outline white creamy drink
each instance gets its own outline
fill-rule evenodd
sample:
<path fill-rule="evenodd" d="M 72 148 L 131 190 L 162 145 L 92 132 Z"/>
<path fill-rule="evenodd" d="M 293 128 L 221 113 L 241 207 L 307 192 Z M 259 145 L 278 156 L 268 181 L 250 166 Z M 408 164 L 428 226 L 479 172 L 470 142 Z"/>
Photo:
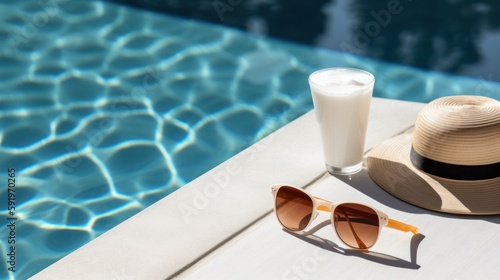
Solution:
<path fill-rule="evenodd" d="M 333 174 L 349 174 L 361 170 L 370 103 L 374 84 L 374 76 L 368 72 L 361 70 L 349 68 L 330 68 L 317 71 L 310 75 L 309 80 L 317 119 L 321 132 L 325 161 L 328 171 Z"/>

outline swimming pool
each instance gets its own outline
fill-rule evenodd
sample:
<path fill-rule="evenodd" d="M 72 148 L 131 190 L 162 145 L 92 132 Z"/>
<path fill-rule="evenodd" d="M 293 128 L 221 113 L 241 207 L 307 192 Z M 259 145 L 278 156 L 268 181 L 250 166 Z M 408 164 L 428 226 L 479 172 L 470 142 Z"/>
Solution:
<path fill-rule="evenodd" d="M 406 0 L 369 1 L 363 0 L 320 0 L 307 2 L 299 0 L 244 0 L 235 0 L 231 1 L 217 0 L 164 1 L 160 0 L 107 0 L 150 10 L 197 19 L 289 41 L 341 51 L 350 51 L 369 57 L 428 70 L 433 70 L 500 82 L 500 60 L 497 54 L 497 47 L 500 43 L 500 22 L 497 16 L 500 10 L 497 0 L 469 1 L 425 0 L 416 1 Z"/>
<path fill-rule="evenodd" d="M 8 41 L 0 46 L 0 81 L 2 88 L 0 95 L 0 181 L 2 244 L 7 245 L 9 217 L 15 217 L 16 273 L 8 273 L 8 247 L 1 246 L 2 278 L 23 279 L 32 275 L 205 172 L 266 135 L 313 108 L 306 77 L 314 70 L 333 65 L 359 67 L 373 72 L 377 78 L 375 96 L 426 102 L 438 96 L 466 93 L 485 95 L 499 99 L 499 85 L 483 80 L 455 77 L 437 73 L 420 71 L 407 67 L 252 35 L 227 28 L 126 7 L 104 2 L 58 0 L 43 2 L 25 0 L 0 4 L 0 33 Z M 15 212 L 11 216 L 8 210 L 8 179 L 11 167 L 15 169 Z"/>

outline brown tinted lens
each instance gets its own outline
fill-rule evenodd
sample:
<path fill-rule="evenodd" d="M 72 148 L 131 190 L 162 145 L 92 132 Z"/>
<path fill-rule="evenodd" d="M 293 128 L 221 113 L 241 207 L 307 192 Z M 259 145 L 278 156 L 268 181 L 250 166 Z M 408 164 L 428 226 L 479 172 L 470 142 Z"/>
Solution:
<path fill-rule="evenodd" d="M 373 246 L 378 237 L 379 229 L 379 219 L 377 213 L 369 207 L 363 205 L 352 203 L 345 203 L 336 207 L 334 214 L 334 222 L 335 228 L 339 237 L 343 242 L 352 247 L 361 249 L 365 249 Z"/>
<path fill-rule="evenodd" d="M 306 227 L 311 219 L 313 211 L 313 203 L 310 197 L 301 191 L 293 188 L 284 186 L 279 189 L 276 196 L 276 214 L 281 224 L 286 228 L 293 231 L 301 230 Z"/>

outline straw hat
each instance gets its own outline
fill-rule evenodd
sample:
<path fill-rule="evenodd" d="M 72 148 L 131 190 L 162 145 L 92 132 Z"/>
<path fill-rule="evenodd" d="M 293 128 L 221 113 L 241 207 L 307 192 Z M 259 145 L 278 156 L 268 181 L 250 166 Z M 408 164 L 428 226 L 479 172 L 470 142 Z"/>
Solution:
<path fill-rule="evenodd" d="M 418 115 L 413 133 L 407 133 L 388 140 L 372 149 L 367 156 L 367 166 L 371 177 L 378 185 L 391 194 L 409 203 L 428 209 L 443 212 L 472 215 L 489 214 L 500 214 L 500 102 L 490 98 L 478 96 L 451 96 L 437 99 L 426 105 Z"/>

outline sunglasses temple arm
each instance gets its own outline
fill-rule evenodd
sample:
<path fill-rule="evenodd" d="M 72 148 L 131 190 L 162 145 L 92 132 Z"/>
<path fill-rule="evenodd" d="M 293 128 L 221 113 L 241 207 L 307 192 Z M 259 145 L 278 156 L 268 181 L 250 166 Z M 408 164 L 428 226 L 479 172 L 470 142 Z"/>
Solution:
<path fill-rule="evenodd" d="M 413 234 L 417 234 L 419 233 L 419 229 L 415 227 L 396 220 L 390 219 L 388 219 L 388 224 L 385 226 L 395 229 L 400 230 L 406 232 L 412 232 Z M 363 245 L 365 249 L 366 247 L 356 234 L 349 219 L 346 214 L 346 218 L 348 222 L 350 227 L 354 234 L 354 236 L 361 249 L 363 247 L 360 245 Z M 328 212 L 332 211 L 330 207 L 323 204 L 319 206 L 318 206 L 317 210 Z M 317 197 L 313 197 L 316 199 L 327 204 L 331 204 L 331 202 L 327 200 Z"/>
<path fill-rule="evenodd" d="M 419 233 L 419 229 L 413 226 L 391 219 L 388 219 L 387 227 L 388 227 L 406 232 L 412 232 L 413 234 L 417 234 Z"/>

